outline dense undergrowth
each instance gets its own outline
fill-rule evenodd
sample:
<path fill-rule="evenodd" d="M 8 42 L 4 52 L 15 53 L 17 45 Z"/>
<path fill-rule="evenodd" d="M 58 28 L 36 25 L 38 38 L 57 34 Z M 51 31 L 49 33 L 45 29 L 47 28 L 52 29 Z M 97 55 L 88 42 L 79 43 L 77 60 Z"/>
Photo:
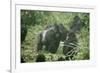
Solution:
<path fill-rule="evenodd" d="M 37 40 L 38 35 L 45 27 L 46 26 L 50 24 L 53 24 L 58 23 L 56 24 L 62 23 L 67 29 L 68 30 L 70 29 L 68 28 L 72 25 L 73 17 L 77 15 L 78 15 L 85 24 L 84 25 L 82 29 L 75 34 L 78 40 L 78 44 L 76 48 L 78 49 L 78 53 L 74 56 L 73 60 L 86 60 L 90 59 L 90 55 L 89 40 L 89 34 L 90 36 L 89 29 L 90 31 L 89 26 L 89 13 L 84 13 L 78 12 L 80 13 L 74 12 L 57 12 L 43 11 L 39 11 L 25 10 L 21 10 L 21 20 L 22 18 L 21 23 L 22 23 L 21 25 L 25 24 L 27 27 L 28 31 L 26 37 L 24 41 L 21 45 L 21 57 L 23 57 L 24 61 L 27 62 L 35 62 L 38 52 L 37 51 Z M 54 54 L 48 52 L 43 50 L 42 52 L 45 56 L 46 57 L 46 61 L 57 61 L 59 57 L 63 57 L 63 58 L 67 57 L 62 53 L 63 44 L 61 43 L 56 53 Z"/>

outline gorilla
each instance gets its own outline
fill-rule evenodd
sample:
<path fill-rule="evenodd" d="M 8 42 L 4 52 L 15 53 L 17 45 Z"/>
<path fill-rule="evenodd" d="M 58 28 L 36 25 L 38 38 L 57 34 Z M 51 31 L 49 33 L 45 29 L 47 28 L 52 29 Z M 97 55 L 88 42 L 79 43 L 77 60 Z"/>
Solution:
<path fill-rule="evenodd" d="M 76 53 L 73 51 L 77 50 L 75 49 L 77 46 L 78 40 L 76 36 L 76 33 L 80 31 L 83 26 L 83 24 L 79 16 L 75 16 L 73 19 L 72 26 L 70 26 L 70 29 L 69 29 L 67 37 L 65 41 L 64 42 L 63 50 L 63 54 L 66 55 L 66 60 L 69 60 L 69 58 L 72 59 L 74 54 Z"/>
<path fill-rule="evenodd" d="M 21 43 L 23 43 L 23 41 L 24 41 L 27 34 L 27 29 L 26 25 L 22 24 L 24 25 L 21 25 Z"/>
<path fill-rule="evenodd" d="M 76 33 L 76 32 L 80 31 L 80 30 L 84 25 L 84 24 L 79 16 L 76 15 L 73 19 L 72 23 L 72 27 L 71 25 L 69 32 L 71 32 Z"/>
<path fill-rule="evenodd" d="M 65 27 L 64 28 L 63 24 L 52 24 L 54 25 L 50 25 L 45 28 L 39 35 L 38 37 L 37 50 L 38 51 L 43 49 L 43 45 L 45 48 L 44 49 L 49 52 L 52 53 L 56 53 L 57 50 L 59 46 L 60 42 L 60 41 L 64 41 L 66 38 L 67 31 Z"/>

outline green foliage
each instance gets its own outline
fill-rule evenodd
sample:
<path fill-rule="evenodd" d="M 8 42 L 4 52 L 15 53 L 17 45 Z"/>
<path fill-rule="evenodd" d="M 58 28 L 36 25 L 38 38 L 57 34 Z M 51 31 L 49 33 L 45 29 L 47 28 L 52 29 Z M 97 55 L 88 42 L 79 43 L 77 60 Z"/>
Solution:
<path fill-rule="evenodd" d="M 89 13 L 85 13 L 69 12 L 57 12 L 45 11 L 41 11 L 25 10 L 21 10 L 21 25 L 25 24 L 28 28 L 28 32 L 25 40 L 23 43 L 22 45 L 21 43 L 21 55 L 27 63 L 28 62 L 35 62 L 37 54 L 40 54 L 36 51 L 37 49 L 37 40 L 38 35 L 45 27 L 46 26 L 50 24 L 55 24 L 55 23 L 59 24 L 60 23 L 64 24 L 64 25 L 68 30 L 71 25 L 72 25 L 73 17 L 76 15 L 78 15 L 84 23 L 84 25 L 80 32 L 76 34 L 78 40 L 78 44 L 77 49 L 79 50 L 77 55 L 74 56 L 74 60 L 86 60 L 90 59 L 89 40 Z M 61 57 L 65 58 L 65 56 L 62 52 L 63 43 L 62 45 L 61 43 L 58 49 L 56 54 L 47 53 L 49 52 L 43 50 L 42 52 L 46 57 L 46 61 L 57 61 L 58 58 Z"/>

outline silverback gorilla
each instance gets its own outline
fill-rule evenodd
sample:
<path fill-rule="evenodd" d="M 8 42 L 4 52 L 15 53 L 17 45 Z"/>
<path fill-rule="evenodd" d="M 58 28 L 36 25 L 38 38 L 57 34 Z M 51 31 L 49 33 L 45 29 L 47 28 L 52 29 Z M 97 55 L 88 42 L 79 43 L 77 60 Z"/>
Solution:
<path fill-rule="evenodd" d="M 62 25 L 64 24 L 53 24 L 55 25 L 50 25 L 48 26 L 39 34 L 38 39 L 37 47 L 37 51 L 42 50 L 44 48 L 45 50 L 52 53 L 56 53 L 57 50 L 59 46 L 60 41 L 64 41 L 66 38 L 67 33 L 67 29 Z M 44 47 L 43 47 L 43 46 L 44 46 Z"/>

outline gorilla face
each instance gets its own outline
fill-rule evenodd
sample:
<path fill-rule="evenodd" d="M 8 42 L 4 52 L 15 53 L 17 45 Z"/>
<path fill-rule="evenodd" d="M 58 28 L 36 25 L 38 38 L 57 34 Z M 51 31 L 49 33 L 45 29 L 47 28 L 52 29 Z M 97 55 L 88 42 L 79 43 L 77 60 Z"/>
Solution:
<path fill-rule="evenodd" d="M 53 24 L 55 25 L 50 25 L 45 28 L 45 30 L 42 30 L 44 31 L 39 34 L 39 38 L 37 46 L 37 49 L 40 50 L 43 48 L 43 44 L 45 46 L 45 50 L 46 50 L 52 53 L 56 53 L 57 50 L 59 46 L 60 41 L 63 41 L 66 37 L 66 29 L 62 24 L 56 25 L 58 24 Z"/>
<path fill-rule="evenodd" d="M 80 31 L 81 27 L 82 29 L 83 24 L 80 17 L 79 16 L 75 16 L 73 19 L 72 26 L 70 28 L 70 32 L 74 32 L 74 33 L 78 31 Z"/>

